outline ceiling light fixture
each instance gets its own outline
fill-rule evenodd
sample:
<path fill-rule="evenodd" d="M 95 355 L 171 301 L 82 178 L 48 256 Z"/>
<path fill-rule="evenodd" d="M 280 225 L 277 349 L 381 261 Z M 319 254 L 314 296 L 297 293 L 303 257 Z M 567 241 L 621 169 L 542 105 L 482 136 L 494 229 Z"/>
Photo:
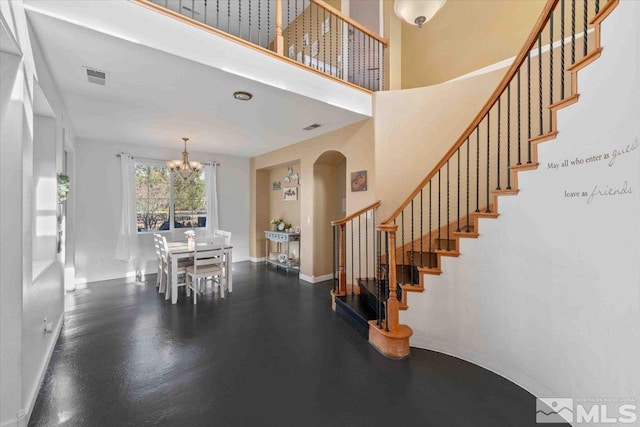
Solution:
<path fill-rule="evenodd" d="M 395 0 L 394 6 L 394 10 L 397 16 L 403 19 L 410 24 L 415 25 L 422 29 L 422 25 L 434 17 L 437 12 L 443 7 L 447 0 Z"/>
<path fill-rule="evenodd" d="M 186 144 L 189 138 L 183 137 L 182 139 L 184 142 L 184 150 L 182 154 L 183 156 L 182 160 L 175 160 L 166 162 L 168 168 L 173 172 L 177 172 L 181 175 L 184 180 L 188 179 L 193 173 L 201 170 L 202 164 L 196 161 L 189 161 L 188 157 L 189 153 L 187 151 Z"/>
<path fill-rule="evenodd" d="M 235 99 L 242 101 L 247 101 L 251 100 L 253 96 L 251 93 L 244 91 L 235 91 L 233 95 Z"/>

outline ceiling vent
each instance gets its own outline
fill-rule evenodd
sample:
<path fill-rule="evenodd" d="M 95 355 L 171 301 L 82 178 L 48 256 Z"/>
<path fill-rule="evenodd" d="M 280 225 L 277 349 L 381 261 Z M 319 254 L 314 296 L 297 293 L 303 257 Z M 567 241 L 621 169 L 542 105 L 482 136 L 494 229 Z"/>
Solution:
<path fill-rule="evenodd" d="M 87 75 L 88 81 L 91 83 L 99 84 L 104 86 L 105 84 L 106 86 L 106 74 L 107 73 L 93 69 L 86 68 Z"/>
<path fill-rule="evenodd" d="M 304 128 L 302 129 L 308 131 L 313 130 L 320 127 L 322 125 L 315 123 Z"/>

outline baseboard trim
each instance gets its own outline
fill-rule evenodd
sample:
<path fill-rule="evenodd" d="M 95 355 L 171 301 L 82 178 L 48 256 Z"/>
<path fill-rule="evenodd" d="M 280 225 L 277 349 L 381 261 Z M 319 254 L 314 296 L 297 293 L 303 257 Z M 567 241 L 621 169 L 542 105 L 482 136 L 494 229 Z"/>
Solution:
<path fill-rule="evenodd" d="M 434 351 L 452 356 L 461 359 L 479 366 L 501 376 L 511 382 L 526 390 L 530 393 L 537 397 L 554 396 L 553 392 L 532 378 L 510 367 L 506 367 L 493 359 L 465 347 L 435 339 L 423 337 L 418 337 L 414 335 L 411 339 L 411 347 L 419 348 Z"/>
<path fill-rule="evenodd" d="M 317 283 L 322 282 L 333 279 L 333 275 L 331 274 L 324 275 L 320 276 L 311 276 L 300 273 L 299 278 L 304 281 L 311 283 Z"/>
<path fill-rule="evenodd" d="M 36 402 L 37 396 L 43 383 L 47 369 L 51 360 L 55 347 L 60 336 L 62 327 L 64 322 L 64 313 L 61 314 L 59 319 L 51 341 L 47 350 L 47 355 L 40 367 L 40 373 L 38 378 L 37 385 L 31 392 L 28 400 L 25 406 L 27 408 L 24 417 L 17 420 L 17 425 L 22 425 L 27 426 L 28 424 Z M 24 423 L 20 422 L 24 419 Z"/>
<path fill-rule="evenodd" d="M 266 257 L 251 257 L 250 256 L 249 261 L 253 263 L 257 263 L 266 261 Z"/>

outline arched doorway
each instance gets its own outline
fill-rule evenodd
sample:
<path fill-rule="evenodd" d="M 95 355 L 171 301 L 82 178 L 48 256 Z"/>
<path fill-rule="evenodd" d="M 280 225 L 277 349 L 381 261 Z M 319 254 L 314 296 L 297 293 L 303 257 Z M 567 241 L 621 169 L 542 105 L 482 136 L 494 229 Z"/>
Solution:
<path fill-rule="evenodd" d="M 332 257 L 332 234 L 331 221 L 342 218 L 346 216 L 346 191 L 347 187 L 346 166 L 346 158 L 341 152 L 331 150 L 324 153 L 314 162 L 314 204 L 313 208 L 314 228 L 314 261 L 313 274 L 316 278 L 325 276 L 328 280 L 332 275 L 333 262 Z"/>

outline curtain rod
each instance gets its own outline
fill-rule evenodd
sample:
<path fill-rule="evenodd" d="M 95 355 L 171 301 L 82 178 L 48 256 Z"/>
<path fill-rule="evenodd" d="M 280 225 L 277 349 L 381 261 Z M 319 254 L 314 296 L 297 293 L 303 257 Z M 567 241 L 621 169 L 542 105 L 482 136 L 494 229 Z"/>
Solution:
<path fill-rule="evenodd" d="M 153 158 L 143 157 L 130 156 L 132 159 L 139 160 L 155 161 L 164 162 L 171 161 L 169 160 Z M 211 161 L 213 162 L 201 162 L 204 164 L 210 164 L 218 166 L 222 164 L 216 161 Z M 127 153 L 118 153 L 117 152 L 116 157 L 120 158 L 122 155 Z"/>

